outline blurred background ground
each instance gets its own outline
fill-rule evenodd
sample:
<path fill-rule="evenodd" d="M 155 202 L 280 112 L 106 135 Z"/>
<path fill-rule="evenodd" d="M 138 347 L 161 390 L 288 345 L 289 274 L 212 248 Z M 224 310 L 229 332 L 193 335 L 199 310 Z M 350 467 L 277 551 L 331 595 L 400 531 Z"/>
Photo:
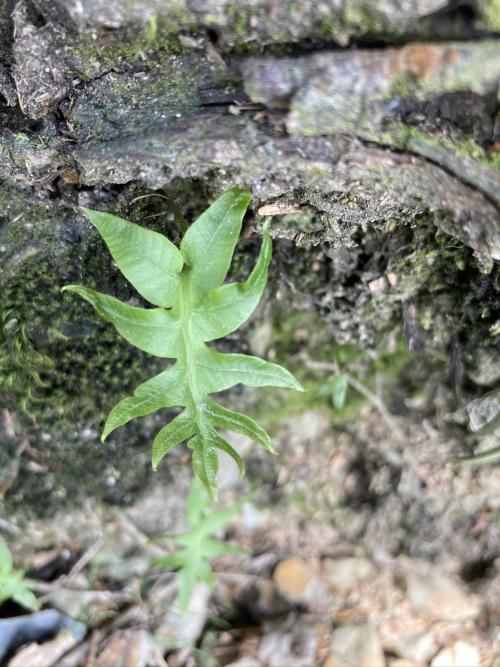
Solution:
<path fill-rule="evenodd" d="M 91 499 L 70 513 L 58 512 L 51 519 L 1 523 L 16 547 L 17 562 L 28 568 L 43 602 L 84 623 L 88 634 L 82 642 L 70 639 L 66 630 L 50 641 L 26 646 L 8 662 L 8 666 L 79 667 L 84 665 L 141 667 L 237 665 L 243 667 L 346 667 L 488 666 L 497 664 L 500 584 L 498 549 L 499 467 L 458 464 L 454 459 L 457 446 L 453 435 L 444 436 L 435 421 L 412 407 L 409 415 L 384 416 L 367 400 L 344 427 L 331 426 L 335 408 L 324 407 L 297 412 L 274 426 L 279 457 L 275 459 L 241 439 L 236 446 L 248 458 L 248 479 L 241 483 L 231 461 L 222 460 L 221 481 L 222 504 L 230 503 L 252 488 L 257 491 L 222 537 L 247 550 L 247 556 L 228 555 L 215 560 L 216 584 L 212 592 L 200 583 L 184 618 L 176 613 L 174 576 L 149 564 L 169 546 L 148 538 L 185 529 L 182 503 L 163 483 L 156 483 L 127 507 L 106 507 Z M 189 463 L 180 465 L 177 488 L 188 487 Z"/>

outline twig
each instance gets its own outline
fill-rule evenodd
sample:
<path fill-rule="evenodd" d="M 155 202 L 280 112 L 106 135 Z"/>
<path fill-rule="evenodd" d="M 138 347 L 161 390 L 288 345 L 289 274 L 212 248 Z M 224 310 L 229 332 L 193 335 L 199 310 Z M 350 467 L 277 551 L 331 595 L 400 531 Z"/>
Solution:
<path fill-rule="evenodd" d="M 111 602 L 116 605 L 121 605 L 127 603 L 131 603 L 135 600 L 133 592 L 115 591 L 96 589 L 81 587 L 67 587 L 61 584 L 58 579 L 56 582 L 45 582 L 36 580 L 35 587 L 38 594 L 38 599 L 42 602 L 49 600 L 51 595 L 55 592 L 59 592 L 63 591 L 75 595 L 84 595 L 91 594 L 98 602 Z"/>
<path fill-rule="evenodd" d="M 14 524 L 0 517 L 0 530 L 10 535 L 15 535 L 13 536 L 20 534 L 21 530 Z"/>
<path fill-rule="evenodd" d="M 104 633 L 99 629 L 93 631 L 90 638 L 88 648 L 87 659 L 85 664 L 89 667 L 95 664 L 95 661 L 97 656 L 99 644 L 102 642 L 105 637 Z"/>
<path fill-rule="evenodd" d="M 117 519 L 125 530 L 127 532 L 146 550 L 150 552 L 152 555 L 160 557 L 165 556 L 168 552 L 164 549 L 156 544 L 152 543 L 146 534 L 138 528 L 136 524 L 121 510 L 115 510 L 114 514 Z"/>
<path fill-rule="evenodd" d="M 83 569 L 85 568 L 98 552 L 102 546 L 105 538 L 101 535 L 81 556 L 63 579 L 63 584 L 70 584 Z"/>
<path fill-rule="evenodd" d="M 164 200 L 169 211 L 172 213 L 181 233 L 184 234 L 189 227 L 189 223 L 184 216 L 180 208 L 174 200 L 167 196 L 163 194 L 159 193 L 151 193 L 139 196 L 138 196 L 131 200 L 130 205 L 142 199 L 156 196 Z M 155 217 L 154 215 L 149 217 Z"/>
<path fill-rule="evenodd" d="M 15 459 L 11 469 L 9 477 L 3 481 L 0 485 L 0 499 L 1 501 L 9 489 L 17 479 L 18 477 L 20 466 L 20 460 L 23 453 L 27 448 L 29 443 L 25 437 L 15 451 Z"/>
<path fill-rule="evenodd" d="M 56 590 L 74 590 L 71 585 L 78 575 L 89 563 L 93 559 L 100 549 L 104 541 L 104 537 L 101 536 L 86 550 L 73 566 L 67 574 L 60 577 L 54 582 L 49 584 L 45 582 L 37 582 L 37 589 L 46 595 Z M 81 592 L 87 592 L 88 589 L 82 589 Z"/>

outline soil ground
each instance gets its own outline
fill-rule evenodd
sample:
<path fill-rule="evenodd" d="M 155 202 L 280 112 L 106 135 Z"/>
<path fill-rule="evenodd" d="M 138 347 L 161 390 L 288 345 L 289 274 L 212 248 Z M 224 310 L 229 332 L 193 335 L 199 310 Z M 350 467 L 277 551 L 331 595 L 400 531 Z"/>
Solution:
<path fill-rule="evenodd" d="M 29 664 L 47 667 L 122 666 L 133 667 L 161 666 L 182 667 L 229 665 L 245 667 L 453 666 L 497 666 L 500 584 L 498 551 L 500 467 L 457 464 L 453 457 L 458 447 L 455 435 L 445 433 L 441 424 L 411 408 L 406 416 L 383 414 L 368 401 L 344 427 L 332 426 L 332 410 L 323 408 L 296 414 L 277 425 L 275 442 L 281 455 L 274 461 L 242 440 L 236 444 L 248 459 L 248 477 L 241 483 L 227 461 L 222 460 L 222 504 L 228 504 L 253 486 L 258 489 L 222 537 L 246 550 L 246 555 L 228 555 L 215 560 L 216 584 L 211 593 L 202 585 L 197 588 L 185 617 L 176 614 L 174 574 L 150 567 L 151 559 L 169 549 L 167 542 L 149 539 L 155 535 L 176 532 L 183 528 L 182 507 L 165 486 L 154 484 L 130 507 L 106 507 L 91 501 L 77 512 L 59 514 L 49 521 L 32 521 L 20 535 L 11 525 L 18 560 L 28 567 L 46 607 L 54 607 L 84 623 L 88 633 L 82 643 L 54 639 L 22 648 L 8 663 L 10 667 Z M 188 486 L 188 462 L 180 472 Z"/>

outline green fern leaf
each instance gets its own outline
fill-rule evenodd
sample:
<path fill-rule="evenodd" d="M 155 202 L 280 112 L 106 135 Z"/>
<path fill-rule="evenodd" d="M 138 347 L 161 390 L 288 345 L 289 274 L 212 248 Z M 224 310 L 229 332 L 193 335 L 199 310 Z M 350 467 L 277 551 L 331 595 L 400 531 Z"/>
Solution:
<path fill-rule="evenodd" d="M 170 536 L 171 540 L 180 547 L 176 552 L 154 560 L 152 564 L 177 570 L 178 596 L 178 601 L 181 613 L 185 614 L 195 586 L 198 581 L 203 581 L 212 588 L 214 581 L 214 576 L 209 560 L 228 553 L 246 553 L 240 548 L 229 544 L 213 537 L 213 533 L 222 529 L 234 519 L 246 501 L 246 499 L 227 507 L 217 510 L 209 509 L 209 499 L 205 490 L 199 480 L 195 478 L 191 485 L 187 503 L 187 517 L 190 529 L 182 534 Z"/>
<path fill-rule="evenodd" d="M 9 549 L 4 539 L 0 536 L 0 605 L 10 599 L 22 606 L 33 611 L 40 608 L 40 604 L 32 590 L 35 586 L 34 582 L 26 578 L 23 570 L 14 569 L 13 564 L 13 560 Z"/>
<path fill-rule="evenodd" d="M 217 451 L 223 451 L 233 458 L 242 476 L 244 464 L 237 452 L 216 430 L 222 428 L 247 435 L 271 453 L 275 453 L 268 434 L 250 418 L 222 407 L 209 398 L 210 394 L 228 389 L 240 383 L 253 387 L 270 386 L 302 390 L 296 379 L 285 369 L 280 366 L 252 356 L 221 353 L 205 345 L 234 331 L 248 319 L 258 304 L 266 284 L 272 251 L 271 239 L 265 225 L 259 257 L 248 279 L 241 283 L 223 284 L 241 229 L 242 221 L 251 196 L 247 190 L 234 188 L 221 196 L 189 227 L 178 249 L 162 235 L 112 215 L 84 209 L 85 214 L 104 239 L 118 267 L 139 293 L 158 308 L 145 309 L 127 305 L 114 298 L 78 285 L 69 285 L 63 288 L 81 296 L 131 344 L 155 356 L 174 359 L 176 363 L 138 387 L 132 396 L 121 400 L 111 412 L 104 428 L 102 439 L 135 417 L 145 416 L 161 408 L 180 407 L 184 410 L 158 433 L 153 444 L 152 462 L 154 470 L 171 448 L 186 440 L 192 452 L 193 469 L 212 496 L 216 497 L 218 460 Z"/>

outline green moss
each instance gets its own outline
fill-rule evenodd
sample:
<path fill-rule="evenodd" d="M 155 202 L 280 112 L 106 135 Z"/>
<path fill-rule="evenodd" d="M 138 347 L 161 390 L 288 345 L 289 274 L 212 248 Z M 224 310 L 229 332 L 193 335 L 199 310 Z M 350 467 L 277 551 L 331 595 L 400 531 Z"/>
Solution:
<path fill-rule="evenodd" d="M 496 152 L 491 152 L 487 151 L 472 138 L 468 138 L 460 140 L 449 137 L 438 136 L 425 132 L 413 127 L 405 126 L 405 146 L 411 148 L 412 144 L 420 142 L 428 146 L 448 150 L 459 156 L 476 161 L 492 169 L 500 170 L 500 155 Z M 403 128 L 399 128 L 399 136 L 403 136 Z"/>
<path fill-rule="evenodd" d="M 383 33 L 386 28 L 383 15 L 374 8 L 369 7 L 367 3 L 363 0 L 347 0 L 344 4 L 342 18 L 342 23 L 348 30 L 351 35 L 362 35 L 370 33 Z"/>
<path fill-rule="evenodd" d="M 163 57 L 151 74 L 147 71 L 138 76 L 127 74 L 111 74 L 91 83 L 84 90 L 78 101 L 67 115 L 74 129 L 86 140 L 91 136 L 101 141 L 108 141 L 137 133 L 137 126 L 145 128 L 164 124 L 166 119 L 202 103 L 203 85 L 208 83 L 209 77 L 217 86 L 229 88 L 233 82 L 227 71 L 210 64 L 195 55 L 174 55 L 168 54 Z"/>
<path fill-rule="evenodd" d="M 4 405 L 11 401 L 22 412 L 29 414 L 34 403 L 43 400 L 37 391 L 45 385 L 41 376 L 53 367 L 53 362 L 51 358 L 36 349 L 36 345 L 29 337 L 26 323 L 18 320 L 14 315 L 14 311 L 2 310 L 0 314 L 0 399 Z"/>
<path fill-rule="evenodd" d="M 400 150 L 407 149 L 411 150 L 419 145 L 440 151 L 444 150 L 466 159 L 475 161 L 491 169 L 500 170 L 500 154 L 495 151 L 488 151 L 471 137 L 461 139 L 423 131 L 415 127 L 401 123 L 392 122 L 387 124 L 377 139 L 378 143 L 392 146 Z"/>
<path fill-rule="evenodd" d="M 413 229 L 408 240 L 410 251 L 391 266 L 391 270 L 398 276 L 397 290 L 400 296 L 414 305 L 422 328 L 430 333 L 425 339 L 427 345 L 431 344 L 438 350 L 445 351 L 452 340 L 459 340 L 463 349 L 472 354 L 479 348 L 495 346 L 495 342 L 488 330 L 499 316 L 498 281 L 500 274 L 500 265 L 490 263 L 490 272 L 485 274 L 483 261 L 476 257 L 471 249 L 464 246 L 456 239 L 428 224 L 420 224 Z"/>
<path fill-rule="evenodd" d="M 0 190 L 0 228 L 4 260 L 0 272 L 0 392 L 3 405 L 19 415 L 23 431 L 33 449 L 39 451 L 46 473 L 39 476 L 21 474 L 6 498 L 5 511 L 12 511 L 21 504 L 27 512 L 51 512 L 66 502 L 73 504 L 90 495 L 110 501 L 126 502 L 133 490 L 145 484 L 150 475 L 150 440 L 159 421 L 150 420 L 122 431 L 107 445 L 100 444 L 100 431 L 110 408 L 143 381 L 163 368 L 164 364 L 132 347 L 118 337 L 113 328 L 102 323 L 92 310 L 69 295 L 62 295 L 60 289 L 66 283 L 80 281 L 125 300 L 136 296 L 114 268 L 108 254 L 96 233 L 71 206 L 47 204 L 26 200 L 21 193 L 3 186 Z M 125 202 L 114 201 L 112 207 L 117 211 Z M 159 474 L 168 479 L 169 473 L 166 469 Z M 130 466 L 131 451 L 135 464 Z"/>
<path fill-rule="evenodd" d="M 184 49 L 179 39 L 179 33 L 182 28 L 187 29 L 193 26 L 193 18 L 189 13 L 171 9 L 168 15 L 152 15 L 148 22 L 139 30 L 130 28 L 118 33 L 114 39 L 108 41 L 104 44 L 100 44 L 89 35 L 80 35 L 77 40 L 72 41 L 65 54 L 66 60 L 78 77 L 85 81 L 90 81 L 94 79 L 96 74 L 96 63 L 99 63 L 100 70 L 121 71 L 124 67 L 129 68 L 134 63 L 140 61 L 152 66 L 158 62 L 165 54 L 174 55 L 184 53 Z"/>
<path fill-rule="evenodd" d="M 393 338 L 390 346 L 385 342 L 376 350 L 368 351 L 359 345 L 340 345 L 331 336 L 327 322 L 318 323 L 318 319 L 309 314 L 300 313 L 284 314 L 275 323 L 273 338 L 277 362 L 285 361 L 307 391 L 301 394 L 284 394 L 273 390 L 266 390 L 253 409 L 259 421 L 272 430 L 276 429 L 281 422 L 298 414 L 324 407 L 331 411 L 331 424 L 339 426 L 354 418 L 367 399 L 352 387 L 348 388 L 343 408 L 335 408 L 332 400 L 331 381 L 336 374 L 332 371 L 311 369 L 305 364 L 301 355 L 295 356 L 307 340 L 307 355 L 315 361 L 323 361 L 329 364 L 336 363 L 340 373 L 347 373 L 360 382 L 368 389 L 374 391 L 382 382 L 386 388 L 393 385 L 405 385 L 405 395 L 411 395 L 412 387 L 405 372 L 414 357 L 408 352 L 401 336 Z"/>
<path fill-rule="evenodd" d="M 320 22 L 320 28 L 325 37 L 335 39 L 337 38 L 343 27 L 342 22 L 336 14 L 332 13 L 330 15 L 322 18 Z"/>
<path fill-rule="evenodd" d="M 408 223 L 405 218 L 379 223 L 358 238 L 358 249 L 340 251 L 346 255 L 345 267 L 318 257 L 317 272 L 311 272 L 312 256 L 306 251 L 303 257 L 295 249 L 294 258 L 297 266 L 287 266 L 280 271 L 291 274 L 290 283 L 296 286 L 305 282 L 308 286 L 296 294 L 289 292 L 285 296 L 286 310 L 278 304 L 274 305 L 274 348 L 277 359 L 289 359 L 301 353 L 305 346 L 317 359 L 364 366 L 370 359 L 379 357 L 383 348 L 389 345 L 391 332 L 403 330 L 408 303 L 415 309 L 416 331 L 410 334 L 426 352 L 420 363 L 442 363 L 452 341 L 458 342 L 465 356 L 476 354 L 479 349 L 495 347 L 497 343 L 492 331 L 500 316 L 499 300 L 500 270 L 498 263 L 485 262 L 455 238 L 437 229 L 432 216 L 424 216 Z M 374 295 L 365 287 L 361 289 L 356 259 L 350 259 L 360 253 L 364 257 L 363 262 L 381 275 L 391 275 L 395 282 Z M 326 285 L 330 285 L 339 295 L 335 300 Z M 303 307 L 307 296 L 316 306 Z M 359 339 L 366 341 L 364 349 L 360 352 Z M 346 340 L 353 343 L 352 349 L 344 344 Z M 279 249 L 274 260 L 279 263 Z"/>
<path fill-rule="evenodd" d="M 450 46 L 450 58 L 455 58 L 455 62 L 450 63 L 445 77 L 438 67 L 433 75 L 421 77 L 410 71 L 398 73 L 391 82 L 388 98 L 397 95 L 404 97 L 411 98 L 416 96 L 428 98 L 432 95 L 440 95 L 447 92 L 455 92 L 463 91 L 467 93 L 473 92 L 479 95 L 486 95 L 494 91 L 499 72 L 498 61 L 498 46 L 495 40 L 484 39 L 480 42 Z M 425 54 L 425 46 L 422 52 L 422 58 Z"/>
<path fill-rule="evenodd" d="M 484 39 L 480 41 L 465 43 L 460 46 L 460 55 L 455 64 L 448 67 L 445 78 L 440 74 L 419 80 L 419 87 L 422 92 L 439 94 L 448 91 L 459 91 L 474 92 L 481 95 L 488 94 L 495 90 L 499 75 L 498 42 L 493 39 Z"/>
<path fill-rule="evenodd" d="M 46 420 L 50 421 L 54 413 L 61 413 L 70 423 L 74 421 L 75 408 L 83 420 L 96 413 L 95 401 L 90 399 L 92 381 L 102 382 L 96 372 L 84 381 L 79 376 L 77 386 L 72 386 L 71 375 L 66 376 L 72 365 L 96 358 L 97 367 L 106 370 L 113 361 L 115 336 L 102 328 L 93 314 L 82 309 L 81 304 L 74 304 L 60 294 L 60 286 L 81 274 L 81 260 L 90 268 L 96 269 L 101 284 L 110 286 L 115 277 L 95 253 L 95 247 L 90 246 L 94 234 L 89 234 L 88 240 L 76 256 L 77 248 L 60 244 L 58 237 L 64 224 L 61 214 L 77 215 L 68 210 L 57 213 L 54 209 L 29 205 L 24 205 L 24 216 L 28 215 L 35 232 L 30 252 L 18 253 L 7 260 L 2 279 L 1 313 L 4 324 L 2 349 L 7 363 L 16 368 L 31 368 L 34 359 L 37 378 L 40 374 L 44 382 L 35 382 L 42 387 L 40 394 L 45 400 L 41 404 L 31 407 L 30 414 L 42 428 Z M 9 397 L 14 409 L 24 406 L 34 388 L 32 382 L 18 382 Z M 15 223 L 9 228 L 7 240 L 10 247 L 21 248 L 20 239 L 27 229 L 21 225 L 17 231 Z M 89 350 L 82 350 L 82 341 L 89 340 Z M 16 219 L 15 210 L 22 207 L 12 206 L 11 211 Z M 54 361 L 50 367 L 46 362 L 47 358 Z M 14 201 L 20 204 L 21 200 L 18 194 Z"/>
<path fill-rule="evenodd" d="M 423 219 L 412 225 L 399 221 L 396 233 L 383 228 L 374 229 L 363 238 L 361 251 L 368 265 L 375 266 L 385 258 L 390 258 L 390 265 L 381 265 L 397 279 L 394 286 L 370 297 L 362 296 L 355 279 L 356 270 L 346 275 L 353 285 L 332 276 L 324 260 L 318 283 L 320 298 L 328 302 L 327 275 L 342 295 L 330 311 L 321 307 L 305 309 L 303 303 L 294 305 L 293 295 L 289 293 L 282 304 L 274 302 L 272 311 L 273 329 L 270 346 L 270 358 L 285 362 L 307 389 L 306 393 L 286 396 L 269 390 L 254 407 L 260 421 L 272 430 L 278 428 L 281 422 L 297 414 L 321 407 L 330 407 L 332 424 L 343 424 L 354 418 L 366 399 L 353 389 L 349 389 L 345 406 L 338 411 L 332 407 L 329 383 L 335 373 L 307 368 L 303 355 L 315 360 L 337 365 L 340 373 L 346 372 L 376 393 L 382 386 L 408 398 L 431 373 L 448 374 L 450 345 L 458 346 L 462 358 L 471 358 L 481 349 L 496 349 L 498 336 L 500 269 L 499 265 L 490 265 L 490 272 L 486 274 L 484 263 L 453 237 L 437 230 L 431 219 Z M 408 352 L 403 330 L 418 350 L 418 358 Z M 350 336 L 353 344 L 340 343 Z M 293 277 L 293 285 L 300 285 L 300 279 Z M 366 341 L 360 345 L 360 336 Z"/>
<path fill-rule="evenodd" d="M 392 98 L 393 96 L 412 97 L 414 94 L 418 84 L 416 77 L 412 72 L 404 72 L 399 74 L 392 80 L 389 93 L 388 98 Z"/>
<path fill-rule="evenodd" d="M 387 123 L 383 132 L 372 137 L 372 141 L 419 155 L 440 165 L 484 193 L 494 201 L 499 201 L 497 173 L 500 169 L 500 155 L 496 152 L 487 151 L 471 138 L 461 139 L 424 132 L 420 129 L 399 123 Z"/>
<path fill-rule="evenodd" d="M 483 20 L 481 22 L 482 26 L 495 32 L 500 32 L 500 0 L 479 0 L 480 9 Z"/>
<path fill-rule="evenodd" d="M 236 35 L 241 38 L 245 38 L 247 36 L 249 15 L 248 10 L 243 6 L 239 4 L 230 4 L 226 10 L 227 15 L 231 22 L 232 27 Z"/>

